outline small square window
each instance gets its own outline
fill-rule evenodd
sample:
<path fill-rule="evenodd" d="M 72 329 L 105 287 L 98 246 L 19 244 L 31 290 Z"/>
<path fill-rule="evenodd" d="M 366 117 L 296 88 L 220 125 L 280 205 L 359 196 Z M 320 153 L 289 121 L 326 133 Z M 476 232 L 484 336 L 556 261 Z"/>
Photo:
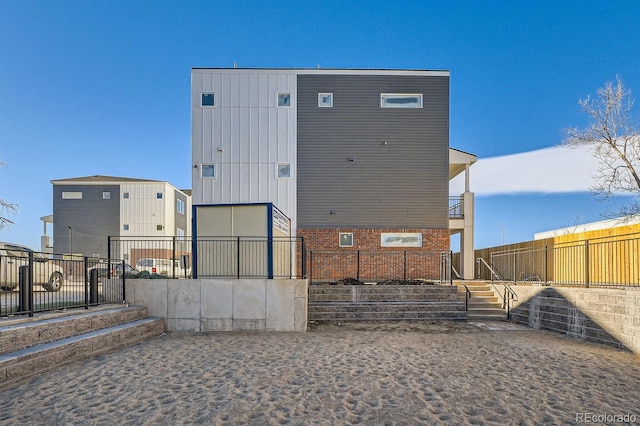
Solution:
<path fill-rule="evenodd" d="M 111 198 L 110 196 L 110 192 L 106 191 L 105 190 L 102 194 L 102 198 L 105 200 L 109 200 Z"/>
<path fill-rule="evenodd" d="M 289 164 L 278 164 L 277 167 L 277 177 L 280 178 L 290 178 L 291 176 L 291 165 Z"/>
<path fill-rule="evenodd" d="M 124 192 L 123 194 L 123 198 L 125 199 L 129 199 L 129 192 Z"/>
<path fill-rule="evenodd" d="M 161 225 L 157 225 L 157 229 L 158 231 L 162 231 L 164 228 L 164 226 L 160 224 Z"/>
<path fill-rule="evenodd" d="M 123 230 L 126 231 L 130 230 L 129 229 L 129 225 L 128 224 L 124 224 L 123 226 Z"/>
<path fill-rule="evenodd" d="M 277 105 L 280 107 L 287 107 L 291 106 L 291 97 L 290 93 L 278 93 L 277 98 Z"/>
<path fill-rule="evenodd" d="M 215 106 L 215 104 L 214 93 L 202 93 L 201 98 L 201 106 Z"/>
<path fill-rule="evenodd" d="M 340 233 L 339 236 L 339 247 L 353 247 L 353 234 L 351 233 Z"/>
<path fill-rule="evenodd" d="M 211 164 L 203 164 L 201 167 L 201 176 L 204 178 L 214 178 L 215 176 L 215 165 Z"/>
<path fill-rule="evenodd" d="M 318 93 L 318 107 L 333 107 L 333 93 Z"/>
<path fill-rule="evenodd" d="M 163 197 L 163 193 L 159 192 L 156 194 L 156 198 L 158 199 L 162 199 Z"/>

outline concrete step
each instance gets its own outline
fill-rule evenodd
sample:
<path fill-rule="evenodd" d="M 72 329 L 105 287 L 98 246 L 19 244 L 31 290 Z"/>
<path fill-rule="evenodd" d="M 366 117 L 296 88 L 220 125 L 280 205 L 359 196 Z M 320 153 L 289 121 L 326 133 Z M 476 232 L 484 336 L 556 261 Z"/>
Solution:
<path fill-rule="evenodd" d="M 59 313 L 55 312 L 38 314 L 33 317 L 17 316 L 0 320 L 0 355 L 88 332 L 148 317 L 147 307 L 139 306 L 107 305 L 88 310 L 80 309 L 71 310 Z"/>
<path fill-rule="evenodd" d="M 61 366 L 138 343 L 144 340 L 161 335 L 165 329 L 165 322 L 163 318 L 149 318 L 147 307 L 118 305 L 93 308 L 90 312 L 83 309 L 63 312 L 38 314 L 33 317 L 14 317 L 0 321 L 0 336 L 3 354 L 0 354 L 0 389 L 11 386 L 45 372 L 55 370 Z"/>

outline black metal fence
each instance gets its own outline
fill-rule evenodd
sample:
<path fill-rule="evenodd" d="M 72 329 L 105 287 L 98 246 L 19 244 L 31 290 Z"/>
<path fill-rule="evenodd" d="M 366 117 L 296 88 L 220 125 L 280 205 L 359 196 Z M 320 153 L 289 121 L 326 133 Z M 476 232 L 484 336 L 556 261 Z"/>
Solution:
<path fill-rule="evenodd" d="M 218 277 L 227 278 L 306 278 L 306 252 L 304 240 L 300 237 L 199 237 L 194 241 L 192 237 L 109 237 L 108 245 L 109 257 L 124 258 L 135 269 L 172 278 L 184 278 L 188 277 L 199 278 Z"/>
<path fill-rule="evenodd" d="M 405 250 L 314 250 L 309 252 L 309 278 L 312 283 L 330 283 L 349 278 L 364 282 L 377 282 L 389 280 L 405 281 L 410 280 L 444 281 L 450 280 L 450 253 L 438 251 Z"/>
<path fill-rule="evenodd" d="M 30 315 L 40 312 L 97 305 L 101 303 L 121 303 L 124 299 L 125 281 L 127 274 L 123 274 L 124 266 L 123 262 L 110 261 L 106 259 L 83 257 L 66 257 L 30 251 L 4 250 L 0 255 L 0 316 L 19 315 Z"/>
<path fill-rule="evenodd" d="M 601 238 L 562 244 L 529 247 L 491 252 L 490 266 L 494 273 L 493 275 L 487 268 L 479 268 L 478 278 L 486 278 L 506 280 L 516 282 L 533 282 L 591 287 L 640 287 L 640 235 L 617 238 Z"/>

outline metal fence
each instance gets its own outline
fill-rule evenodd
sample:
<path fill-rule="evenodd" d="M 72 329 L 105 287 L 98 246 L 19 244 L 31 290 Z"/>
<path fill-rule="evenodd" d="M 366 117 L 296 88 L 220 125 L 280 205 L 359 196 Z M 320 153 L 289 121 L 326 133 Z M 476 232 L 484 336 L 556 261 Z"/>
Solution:
<path fill-rule="evenodd" d="M 192 237 L 109 237 L 108 246 L 109 257 L 124 258 L 135 269 L 172 278 L 207 278 L 211 277 L 232 278 L 306 278 L 306 254 L 304 240 L 300 237 L 199 237 L 194 241 Z"/>
<path fill-rule="evenodd" d="M 394 250 L 314 250 L 309 252 L 309 278 L 312 283 L 329 283 L 351 278 L 364 282 L 377 282 L 389 280 L 412 280 L 445 281 L 450 280 L 450 253 L 438 251 Z"/>
<path fill-rule="evenodd" d="M 65 257 L 29 251 L 6 250 L 6 253 L 0 253 L 0 316 L 19 315 L 30 315 L 40 312 L 97 305 L 101 303 L 119 303 L 123 301 L 126 275 L 122 273 L 124 267 L 123 262 L 110 261 L 106 259 L 83 257 Z"/>
<path fill-rule="evenodd" d="M 482 268 L 479 261 L 478 278 L 487 278 L 520 282 L 532 282 L 593 287 L 640 287 L 640 235 L 615 238 L 602 238 L 562 244 L 504 250 L 491 253 L 490 266 L 494 273 L 489 272 L 489 268 Z"/>

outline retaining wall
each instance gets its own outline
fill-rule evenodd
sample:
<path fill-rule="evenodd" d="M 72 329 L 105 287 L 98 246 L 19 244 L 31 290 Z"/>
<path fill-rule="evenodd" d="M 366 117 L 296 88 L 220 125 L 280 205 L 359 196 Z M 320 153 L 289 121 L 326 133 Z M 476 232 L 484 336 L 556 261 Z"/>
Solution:
<path fill-rule="evenodd" d="M 640 289 L 604 289 L 510 285 L 511 289 L 519 296 L 511 311 L 511 319 L 536 329 L 548 330 L 589 341 L 629 349 L 640 357 Z"/>
<path fill-rule="evenodd" d="M 164 317 L 168 331 L 183 331 L 196 332 L 250 330 L 277 331 L 307 331 L 307 280 L 229 279 L 154 279 L 150 280 L 132 279 L 126 281 L 126 301 L 131 304 L 147 306 L 150 315 Z"/>

